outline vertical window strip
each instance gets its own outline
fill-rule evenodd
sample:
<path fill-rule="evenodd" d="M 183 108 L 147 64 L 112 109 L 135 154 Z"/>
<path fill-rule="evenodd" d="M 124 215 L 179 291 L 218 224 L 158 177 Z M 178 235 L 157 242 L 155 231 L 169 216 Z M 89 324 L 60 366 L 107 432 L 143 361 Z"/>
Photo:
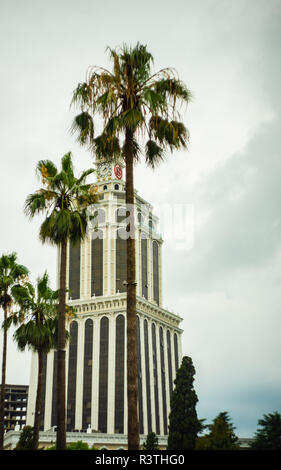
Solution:
<path fill-rule="evenodd" d="M 167 423 L 167 412 L 166 391 L 166 387 L 165 372 L 164 351 L 164 344 L 163 329 L 161 326 L 159 332 L 160 347 L 160 351 L 161 371 L 161 375 L 162 393 L 163 413 L 164 433 L 166 435 L 168 434 Z"/>
<path fill-rule="evenodd" d="M 92 372 L 93 350 L 93 319 L 87 319 L 85 323 L 84 342 L 84 361 L 83 384 L 83 400 L 82 423 L 82 427 L 85 432 L 88 427 L 90 423 L 91 426 L 91 412 L 92 390 Z"/>
<path fill-rule="evenodd" d="M 153 297 L 157 304 L 158 306 L 159 304 L 159 249 L 157 241 L 153 241 Z"/>
<path fill-rule="evenodd" d="M 146 380 L 146 386 L 147 408 L 147 417 L 148 429 L 148 433 L 152 432 L 152 426 L 151 405 L 151 400 L 150 379 L 150 364 L 148 334 L 148 323 L 146 319 L 144 322 L 144 336 L 145 358 Z"/>
<path fill-rule="evenodd" d="M 127 279 L 127 246 L 125 237 L 122 238 L 122 232 L 124 236 L 127 230 L 122 228 L 117 231 L 116 244 L 116 294 L 119 290 L 120 293 L 127 291 L 127 287 L 124 283 Z"/>
<path fill-rule="evenodd" d="M 142 282 L 142 296 L 148 299 L 148 277 L 147 258 L 147 239 L 143 238 L 141 240 L 141 262 Z"/>
<path fill-rule="evenodd" d="M 142 379 L 141 358 L 141 354 L 140 333 L 140 320 L 138 316 L 137 317 L 137 357 L 138 379 L 138 389 L 139 421 L 139 426 L 140 434 L 144 434 L 143 421 L 143 404 L 142 383 Z"/>
<path fill-rule="evenodd" d="M 103 233 L 100 229 L 98 232 L 93 232 L 91 246 L 92 250 L 91 257 L 91 295 L 99 296 L 103 296 Z"/>
<path fill-rule="evenodd" d="M 115 423 L 114 427 L 115 429 L 115 433 L 124 433 L 124 389 L 125 367 L 125 320 L 123 315 L 119 315 L 116 319 L 116 339 L 115 352 L 116 350 L 115 359 Z"/>
<path fill-rule="evenodd" d="M 81 253 L 81 246 L 80 242 L 74 245 L 70 243 L 69 246 L 69 288 L 70 292 L 69 295 L 72 300 L 80 298 L 80 275 Z"/>
<path fill-rule="evenodd" d="M 172 364 L 171 345 L 171 337 L 169 329 L 167 332 L 167 347 L 168 365 L 169 383 L 169 393 L 170 399 L 171 399 L 173 387 L 172 368 Z"/>
<path fill-rule="evenodd" d="M 108 358 L 109 336 L 109 320 L 107 317 L 103 317 L 100 322 L 100 348 L 99 371 L 99 385 L 98 422 L 98 429 L 100 432 L 107 433 L 107 418 L 108 396 Z"/>
<path fill-rule="evenodd" d="M 178 370 L 179 366 L 178 348 L 178 340 L 176 332 L 174 335 L 174 344 L 175 360 L 175 367 L 176 371 Z"/>
<path fill-rule="evenodd" d="M 157 356 L 156 335 L 156 328 L 154 322 L 152 325 L 152 339 L 153 361 L 153 370 L 154 386 L 155 408 L 156 431 L 156 434 L 160 435 L 160 429 L 159 408 L 159 400 L 158 381 L 158 377 Z"/>

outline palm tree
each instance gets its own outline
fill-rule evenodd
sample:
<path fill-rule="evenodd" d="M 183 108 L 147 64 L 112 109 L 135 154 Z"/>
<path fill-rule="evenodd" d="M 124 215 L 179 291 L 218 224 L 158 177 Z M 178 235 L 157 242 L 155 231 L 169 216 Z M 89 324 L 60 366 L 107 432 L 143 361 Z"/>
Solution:
<path fill-rule="evenodd" d="M 13 304 L 12 288 L 16 285 L 25 281 L 29 272 L 26 267 L 17 263 L 17 255 L 15 252 L 2 255 L 0 259 L 0 305 L 3 309 L 4 313 L 4 321 L 6 320 Z M 3 344 L 2 367 L 2 379 L 0 401 L 0 450 L 3 450 L 4 434 L 4 424 L 5 402 L 6 367 L 7 357 L 7 331 L 3 330 Z"/>
<path fill-rule="evenodd" d="M 71 151 L 62 157 L 60 172 L 51 160 L 41 160 L 37 165 L 37 172 L 42 180 L 43 188 L 28 196 L 25 203 L 25 214 L 31 218 L 38 214 L 46 214 L 46 218 L 41 225 L 39 236 L 43 243 L 47 242 L 59 246 L 60 250 L 59 304 L 58 311 L 58 337 L 57 356 L 58 360 L 57 373 L 57 450 L 64 450 L 66 446 L 65 401 L 65 319 L 66 297 L 66 275 L 67 243 L 76 244 L 85 237 L 87 226 L 87 207 L 97 202 L 97 194 L 94 187 L 85 183 L 86 179 L 95 169 L 90 169 L 83 172 L 79 178 L 75 177 L 74 172 Z"/>
<path fill-rule="evenodd" d="M 153 168 L 163 160 L 167 149 L 171 151 L 186 147 L 189 133 L 183 123 L 178 120 L 179 116 L 177 109 L 178 103 L 188 103 L 192 95 L 171 69 L 164 69 L 152 74 L 150 69 L 154 59 L 145 46 L 138 43 L 134 48 L 125 46 L 117 50 L 108 48 L 113 65 L 112 71 L 96 66 L 89 68 L 85 83 L 79 83 L 74 92 L 72 103 L 81 107 L 81 113 L 74 118 L 72 131 L 78 133 L 78 141 L 82 145 L 87 145 L 97 156 L 112 159 L 120 156 L 124 158 L 126 169 L 126 181 L 127 233 L 127 377 L 128 415 L 128 449 L 139 449 L 139 437 L 137 403 L 137 363 L 136 340 L 136 289 L 134 221 L 134 181 L 133 166 L 143 152 L 147 165 Z M 95 136 L 94 120 L 98 115 L 103 119 L 103 129 L 100 135 Z"/>
<path fill-rule="evenodd" d="M 40 414 L 42 398 L 43 374 L 43 363 L 44 357 L 50 350 L 56 346 L 57 340 L 57 318 L 59 290 L 52 290 L 49 285 L 49 278 L 46 271 L 43 276 L 38 278 L 35 289 L 31 283 L 27 283 L 23 286 L 15 286 L 13 289 L 13 295 L 15 300 L 19 307 L 19 310 L 13 313 L 4 323 L 4 328 L 8 329 L 12 324 L 19 325 L 14 334 L 14 338 L 20 351 L 24 351 L 27 347 L 32 349 L 38 354 L 38 369 L 37 388 L 34 419 L 33 436 L 33 443 L 32 447 L 35 451 L 38 446 L 40 421 Z"/>

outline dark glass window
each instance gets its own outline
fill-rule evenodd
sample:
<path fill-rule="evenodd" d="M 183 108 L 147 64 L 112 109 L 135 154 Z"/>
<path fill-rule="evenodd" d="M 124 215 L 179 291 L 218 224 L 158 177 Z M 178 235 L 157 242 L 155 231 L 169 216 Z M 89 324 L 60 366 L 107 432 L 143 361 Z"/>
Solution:
<path fill-rule="evenodd" d="M 69 248 L 69 287 L 70 291 L 69 296 L 73 299 L 80 299 L 80 264 L 81 260 L 80 251 L 80 242 L 74 245 L 70 243 Z"/>
<path fill-rule="evenodd" d="M 126 232 L 126 228 L 121 228 L 117 231 L 116 244 L 116 292 L 127 292 L 127 287 L 124 283 L 127 279 L 127 255 Z"/>
<path fill-rule="evenodd" d="M 161 371 L 161 375 L 162 393 L 163 413 L 164 433 L 166 435 L 168 434 L 167 423 L 167 413 L 166 392 L 165 372 L 164 351 L 164 345 L 163 330 L 161 326 L 159 332 L 160 347 L 160 351 Z"/>
<path fill-rule="evenodd" d="M 151 218 L 149 218 L 149 230 L 152 231 L 153 227 L 153 222 Z"/>
<path fill-rule="evenodd" d="M 157 359 L 157 355 L 156 334 L 156 328 L 154 322 L 152 325 L 152 341 L 153 363 L 153 371 L 154 385 L 155 407 L 156 429 L 156 434 L 160 435 L 160 429 L 159 410 L 159 401 L 158 380 L 158 374 Z"/>
<path fill-rule="evenodd" d="M 85 323 L 84 344 L 84 362 L 83 385 L 83 406 L 82 427 L 85 431 L 87 429 L 89 424 L 91 424 L 91 411 L 92 389 L 92 372 L 93 350 L 93 320 L 87 319 Z"/>
<path fill-rule="evenodd" d="M 77 362 L 77 357 L 78 335 L 78 325 L 76 321 L 72 321 L 70 328 L 70 341 L 69 348 L 68 371 L 68 381 L 67 404 L 67 431 L 73 431 L 75 428 L 75 417 L 76 395 L 76 384 Z"/>
<path fill-rule="evenodd" d="M 119 190 L 119 185 L 117 184 L 115 184 L 114 188 L 115 190 Z"/>
<path fill-rule="evenodd" d="M 138 316 L 137 317 L 137 322 L 136 320 L 137 326 L 137 357 L 138 379 L 138 402 L 139 408 L 138 406 L 139 412 L 139 426 L 140 434 L 143 434 L 144 431 L 143 426 L 143 404 L 142 383 L 142 377 L 141 358 L 141 354 L 140 333 L 140 320 Z"/>
<path fill-rule="evenodd" d="M 52 427 L 57 425 L 57 353 L 58 352 L 54 351 L 53 370 L 53 375 L 52 394 L 52 408 L 51 421 L 51 425 Z"/>
<path fill-rule="evenodd" d="M 146 379 L 146 386 L 147 408 L 147 414 L 148 428 L 148 432 L 152 432 L 152 427 L 151 406 L 151 401 L 150 380 L 150 359 L 149 352 L 148 331 L 148 324 L 147 320 L 144 320 L 144 339 L 145 357 Z"/>
<path fill-rule="evenodd" d="M 107 417 L 108 395 L 108 352 L 109 342 L 108 344 L 109 336 L 109 321 L 107 317 L 103 317 L 100 322 L 100 347 L 99 370 L 99 387 L 98 426 L 99 431 L 106 433 L 107 431 Z"/>
<path fill-rule="evenodd" d="M 103 296 L 103 233 L 100 229 L 98 232 L 93 232 L 98 236 L 93 237 L 91 243 L 92 250 L 91 257 L 91 295 L 99 296 Z"/>
<path fill-rule="evenodd" d="M 155 240 L 153 243 L 153 293 L 154 297 L 153 297 L 157 304 L 159 305 L 159 249 L 158 244 Z"/>
<path fill-rule="evenodd" d="M 44 354 L 43 357 L 43 369 L 42 388 L 41 402 L 40 417 L 40 430 L 43 431 L 44 429 L 44 424 L 45 410 L 45 406 L 46 386 L 46 379 L 47 359 L 47 354 Z"/>
<path fill-rule="evenodd" d="M 124 433 L 124 388 L 125 354 L 125 320 L 123 315 L 118 315 L 116 322 L 116 334 L 115 357 L 115 433 Z"/>
<path fill-rule="evenodd" d="M 148 278 L 147 259 L 147 239 L 141 239 L 141 261 L 142 281 L 142 296 L 144 296 L 147 300 L 148 298 Z"/>
<path fill-rule="evenodd" d="M 103 188 L 103 190 L 107 190 L 107 185 L 104 185 Z"/>
<path fill-rule="evenodd" d="M 139 225 L 143 225 L 143 217 L 141 213 L 142 212 L 138 212 L 137 214 L 137 218 Z"/>
<path fill-rule="evenodd" d="M 175 367 L 176 371 L 178 370 L 179 366 L 178 348 L 178 340 L 176 332 L 174 335 L 174 345 L 175 361 Z"/>
<path fill-rule="evenodd" d="M 171 399 L 173 387 L 172 370 L 172 364 L 171 345 L 171 339 L 170 332 L 168 329 L 167 334 L 167 348 L 168 364 L 169 382 L 169 387 L 170 399 Z"/>

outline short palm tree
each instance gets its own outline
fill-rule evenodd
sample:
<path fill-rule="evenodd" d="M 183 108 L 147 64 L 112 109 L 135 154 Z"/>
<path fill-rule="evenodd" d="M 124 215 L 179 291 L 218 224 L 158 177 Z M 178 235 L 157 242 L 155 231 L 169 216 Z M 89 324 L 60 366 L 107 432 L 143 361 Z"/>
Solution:
<path fill-rule="evenodd" d="M 143 153 L 147 164 L 153 168 L 164 159 L 165 151 L 187 147 L 188 132 L 183 123 L 179 121 L 178 104 L 190 102 L 191 93 L 170 68 L 163 69 L 156 73 L 151 72 L 153 58 L 145 46 L 138 43 L 134 48 L 124 46 L 119 50 L 108 49 L 113 63 L 112 71 L 96 66 L 90 68 L 85 82 L 79 84 L 74 92 L 72 102 L 80 107 L 81 113 L 75 117 L 71 130 L 78 133 L 78 142 L 89 147 L 97 156 L 112 159 L 120 156 L 124 158 L 126 169 L 126 182 L 127 232 L 131 235 L 127 237 L 127 383 L 128 408 L 128 449 L 139 449 L 139 437 L 137 403 L 137 363 L 136 340 L 136 293 L 134 207 L 134 183 L 133 166 Z M 100 135 L 95 135 L 94 119 L 98 116 L 103 119 L 103 129 Z"/>
<path fill-rule="evenodd" d="M 83 172 L 79 178 L 75 178 L 71 151 L 62 157 L 60 172 L 51 160 L 40 160 L 37 166 L 37 172 L 42 180 L 43 187 L 27 197 L 25 204 L 25 214 L 31 218 L 38 214 L 45 214 L 46 218 L 41 225 L 39 237 L 43 243 L 48 242 L 60 247 L 59 303 L 58 314 L 58 343 L 57 350 L 58 366 L 57 385 L 58 389 L 57 400 L 57 450 L 64 450 L 66 446 L 65 401 L 65 320 L 66 298 L 66 278 L 67 246 L 68 242 L 77 243 L 85 237 L 88 219 L 87 208 L 97 202 L 98 197 L 94 187 L 86 183 L 86 179 L 95 169 L 90 169 Z"/>
<path fill-rule="evenodd" d="M 26 267 L 17 263 L 17 254 L 13 252 L 14 253 L 2 255 L 0 259 L 0 305 L 3 309 L 4 315 L 4 321 L 7 319 L 8 315 L 11 311 L 14 301 L 12 291 L 14 286 L 25 282 L 29 272 Z M 7 331 L 3 329 L 3 344 L 2 367 L 2 379 L 0 401 L 0 450 L 3 449 L 4 435 L 4 423 L 5 401 L 6 366 L 7 358 Z"/>
<path fill-rule="evenodd" d="M 19 310 L 10 315 L 4 324 L 4 328 L 8 329 L 13 324 L 18 327 L 14 334 L 14 338 L 20 351 L 24 351 L 28 347 L 37 353 L 38 357 L 38 367 L 37 388 L 34 419 L 33 438 L 33 450 L 36 450 L 38 446 L 40 422 L 40 414 L 42 398 L 43 374 L 43 364 L 44 356 L 53 348 L 57 346 L 57 328 L 58 324 L 57 319 L 59 290 L 52 290 L 49 285 L 49 278 L 46 271 L 43 276 L 38 278 L 35 289 L 31 283 L 27 283 L 23 286 L 15 286 L 13 289 L 13 294 L 15 301 L 19 307 Z"/>

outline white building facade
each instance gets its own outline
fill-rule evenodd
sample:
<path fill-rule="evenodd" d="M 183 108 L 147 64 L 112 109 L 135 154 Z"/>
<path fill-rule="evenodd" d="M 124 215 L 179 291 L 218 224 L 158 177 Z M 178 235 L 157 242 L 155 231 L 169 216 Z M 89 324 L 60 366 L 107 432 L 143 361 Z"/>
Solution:
<path fill-rule="evenodd" d="M 66 354 L 66 376 L 67 432 L 93 430 L 112 435 L 127 434 L 126 353 L 126 292 L 125 187 L 122 162 L 110 163 L 99 161 L 97 165 L 97 188 L 101 199 L 92 212 L 97 212 L 86 238 L 78 246 L 69 246 L 68 255 L 67 283 L 69 288 L 67 303 L 76 308 L 76 316 L 69 325 L 71 337 Z M 152 206 L 142 199 L 136 191 L 135 197 L 137 312 L 138 400 L 140 435 L 146 435 L 152 431 L 161 436 L 168 435 L 168 418 L 170 410 L 170 400 L 177 369 L 181 361 L 181 317 L 162 307 L 162 238 L 157 232 L 157 219 L 152 212 Z M 52 350 L 46 357 L 44 363 L 43 391 L 41 411 L 41 430 L 47 431 L 56 425 L 56 384 L 57 352 Z M 27 424 L 33 425 L 37 382 L 37 358 L 34 354 L 32 361 L 27 414 Z"/>

